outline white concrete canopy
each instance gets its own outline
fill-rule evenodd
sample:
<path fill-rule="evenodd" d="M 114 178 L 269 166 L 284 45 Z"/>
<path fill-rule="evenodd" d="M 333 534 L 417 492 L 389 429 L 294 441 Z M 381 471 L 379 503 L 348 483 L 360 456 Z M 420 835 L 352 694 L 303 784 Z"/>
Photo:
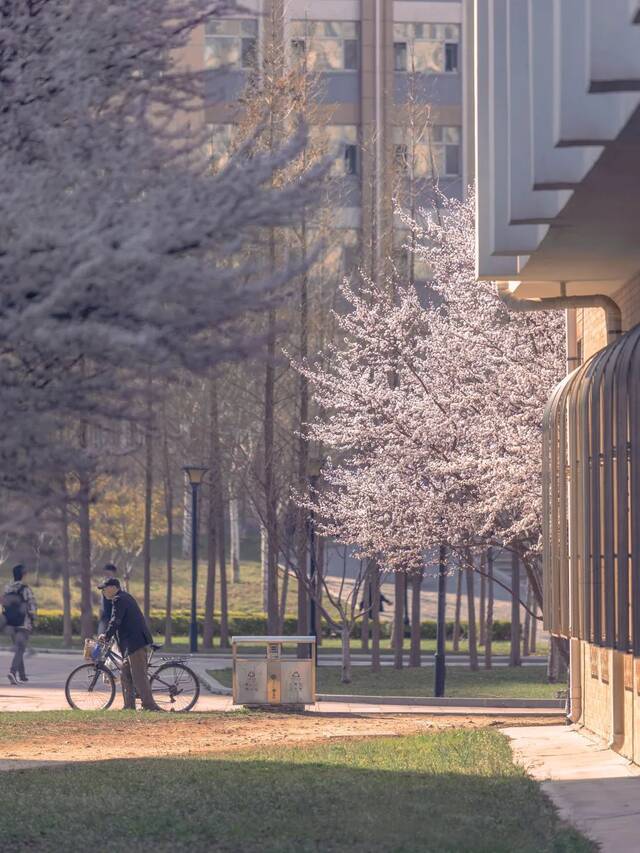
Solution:
<path fill-rule="evenodd" d="M 632 0 L 476 0 L 476 138 L 478 207 L 477 230 L 477 277 L 511 282 L 517 296 L 558 295 L 559 289 L 574 295 L 614 291 L 640 272 L 637 232 L 640 209 L 640 73 L 640 47 L 639 4 Z"/>

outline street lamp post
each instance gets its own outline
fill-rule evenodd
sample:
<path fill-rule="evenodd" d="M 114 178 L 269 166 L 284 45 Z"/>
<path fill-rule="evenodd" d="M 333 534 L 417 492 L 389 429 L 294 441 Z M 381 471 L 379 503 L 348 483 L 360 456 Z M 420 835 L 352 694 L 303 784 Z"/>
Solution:
<path fill-rule="evenodd" d="M 435 661 L 435 678 L 434 693 L 435 697 L 443 697 L 445 693 L 445 657 L 446 623 L 445 619 L 446 605 L 446 546 L 442 544 L 439 549 L 438 578 L 437 619 L 437 635 Z"/>
<path fill-rule="evenodd" d="M 198 650 L 197 623 L 197 583 L 198 561 L 198 498 L 199 488 L 208 469 L 201 466 L 185 466 L 184 470 L 191 486 L 191 547 L 192 569 L 191 607 L 190 630 L 190 652 L 195 654 Z"/>

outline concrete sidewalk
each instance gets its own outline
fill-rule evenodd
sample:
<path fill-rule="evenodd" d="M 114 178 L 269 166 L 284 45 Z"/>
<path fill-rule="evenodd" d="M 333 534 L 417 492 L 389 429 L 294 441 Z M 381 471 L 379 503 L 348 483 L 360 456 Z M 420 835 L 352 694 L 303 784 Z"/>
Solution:
<path fill-rule="evenodd" d="M 640 768 L 609 749 L 601 742 L 566 726 L 528 726 L 501 729 L 510 739 L 515 758 L 533 778 L 541 782 L 543 789 L 559 809 L 561 816 L 599 844 L 603 853 L 637 853 L 640 849 Z"/>
<path fill-rule="evenodd" d="M 72 669 L 83 662 L 80 653 L 76 655 L 61 654 L 36 655 L 27 659 L 28 684 L 13 686 L 2 677 L 2 666 L 10 660 L 7 652 L 0 652 L 0 712 L 21 711 L 69 710 L 64 693 L 65 680 Z M 422 714 L 434 716 L 476 716 L 506 718 L 534 718 L 557 719 L 563 714 L 560 708 L 523 707 L 515 709 L 495 706 L 475 707 L 443 705 L 425 705 L 418 703 L 378 704 L 364 696 L 345 701 L 322 701 L 307 707 L 307 711 L 320 714 Z M 215 680 L 203 672 L 210 663 L 191 659 L 190 664 L 202 680 L 202 691 L 195 711 L 230 711 L 235 708 L 229 695 L 212 695 L 209 690 Z M 117 710 L 123 704 L 119 690 L 113 706 Z"/>

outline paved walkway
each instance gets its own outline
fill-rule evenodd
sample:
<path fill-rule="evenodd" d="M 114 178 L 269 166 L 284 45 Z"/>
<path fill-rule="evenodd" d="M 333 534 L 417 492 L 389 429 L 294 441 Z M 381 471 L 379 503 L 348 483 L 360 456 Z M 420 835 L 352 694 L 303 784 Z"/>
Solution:
<path fill-rule="evenodd" d="M 70 671 L 82 662 L 81 654 L 38 654 L 27 658 L 26 663 L 29 680 L 28 684 L 13 686 L 4 678 L 9 659 L 9 652 L 0 651 L 0 712 L 16 711 L 64 710 L 69 708 L 64 695 L 64 684 Z M 496 707 L 430 706 L 416 704 L 378 705 L 370 703 L 363 697 L 361 702 L 336 702 L 324 701 L 307 707 L 307 711 L 323 714 L 426 714 L 436 716 L 493 716 L 502 718 L 539 717 L 557 718 L 561 713 L 560 709 L 527 707 L 514 709 Z M 234 708 L 230 696 L 211 695 L 204 689 L 196 707 L 198 711 L 228 711 Z M 211 668 L 211 659 L 190 663 L 200 676 L 205 667 Z M 121 698 L 119 693 L 113 708 L 121 707 Z"/>
<path fill-rule="evenodd" d="M 599 844 L 603 853 L 637 853 L 640 849 L 640 768 L 607 748 L 603 744 L 568 726 L 526 726 L 501 729 L 511 740 L 514 755 L 532 777 L 541 782 L 543 788 L 559 809 L 562 816 Z"/>

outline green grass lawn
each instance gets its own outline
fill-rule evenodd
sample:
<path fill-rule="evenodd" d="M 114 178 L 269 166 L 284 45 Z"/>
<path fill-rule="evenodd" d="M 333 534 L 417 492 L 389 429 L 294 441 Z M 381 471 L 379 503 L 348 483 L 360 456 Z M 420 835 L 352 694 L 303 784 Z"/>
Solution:
<path fill-rule="evenodd" d="M 228 588 L 229 610 L 234 611 L 258 612 L 262 610 L 261 576 L 259 563 L 246 561 L 240 564 L 241 583 L 237 584 L 231 583 L 231 572 L 228 566 Z M 173 576 L 173 609 L 178 610 L 189 610 L 191 597 L 191 560 L 176 559 L 174 563 Z M 33 588 L 40 608 L 47 610 L 62 608 L 61 580 L 45 576 L 41 576 L 39 586 L 33 586 L 34 579 L 32 574 L 28 579 Z M 151 585 L 150 592 L 152 609 L 164 609 L 166 602 L 166 564 L 154 558 L 151 568 Z M 142 599 L 143 590 L 142 577 L 142 566 L 135 568 L 129 588 L 133 595 Z M 201 558 L 198 582 L 198 593 L 200 602 L 204 601 L 206 582 L 206 566 Z M 296 604 L 297 587 L 295 579 L 290 578 L 289 611 L 294 615 Z M 80 589 L 76 581 L 72 579 L 72 608 L 80 609 Z M 219 605 L 219 576 L 216 580 L 216 597 Z M 94 603 L 97 609 L 99 602 L 99 592 L 95 590 Z"/>
<path fill-rule="evenodd" d="M 547 683 L 545 666 L 512 668 L 504 667 L 473 672 L 461 667 L 447 667 L 445 696 L 450 697 L 553 699 L 563 685 Z M 353 667 L 351 684 L 342 684 L 340 667 L 318 667 L 318 693 L 393 696 L 433 697 L 434 668 L 396 670 L 385 666 L 380 673 L 373 673 L 369 667 Z M 226 686 L 231 686 L 231 669 L 210 670 L 211 675 Z"/>
<path fill-rule="evenodd" d="M 402 853 L 595 853 L 596 846 L 562 822 L 538 785 L 514 765 L 506 737 L 489 729 L 455 730 L 405 737 L 331 741 L 320 745 L 283 747 L 191 758 L 113 761 L 5 773 L 0 791 L 3 848 L 14 851 L 125 851 L 224 851 L 228 853 L 328 853 L 332 851 Z"/>

